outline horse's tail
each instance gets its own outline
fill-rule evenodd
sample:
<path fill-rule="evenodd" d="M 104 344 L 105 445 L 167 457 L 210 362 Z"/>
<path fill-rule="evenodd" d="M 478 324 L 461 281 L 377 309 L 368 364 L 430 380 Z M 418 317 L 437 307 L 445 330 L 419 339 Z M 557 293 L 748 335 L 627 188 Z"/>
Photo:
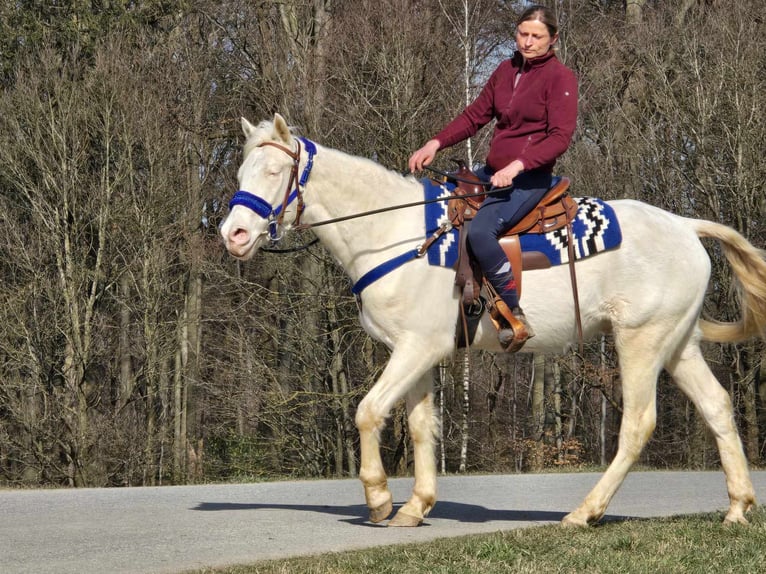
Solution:
<path fill-rule="evenodd" d="M 732 268 L 738 287 L 742 316 L 737 322 L 722 322 L 711 320 L 700 319 L 698 323 L 704 340 L 723 343 L 741 341 L 756 336 L 763 336 L 766 331 L 766 251 L 753 246 L 748 240 L 733 228 L 710 221 L 689 219 L 698 236 L 716 239 L 720 242 L 725 256 Z"/>

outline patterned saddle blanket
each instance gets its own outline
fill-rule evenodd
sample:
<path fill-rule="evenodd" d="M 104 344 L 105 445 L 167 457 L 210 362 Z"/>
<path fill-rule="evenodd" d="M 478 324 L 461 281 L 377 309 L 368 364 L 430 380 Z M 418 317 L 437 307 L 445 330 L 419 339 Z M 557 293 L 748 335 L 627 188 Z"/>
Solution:
<path fill-rule="evenodd" d="M 599 198 L 574 198 L 578 206 L 578 211 L 572 226 L 573 235 L 571 239 L 566 227 L 543 234 L 529 233 L 520 235 L 520 243 L 523 252 L 541 252 L 553 266 L 569 263 L 568 247 L 570 240 L 574 242 L 575 261 L 620 246 L 622 239 L 620 225 L 613 208 Z M 456 265 L 458 254 L 458 229 L 451 229 L 431 245 L 426 254 L 430 265 L 452 267 Z M 447 212 L 447 200 L 425 204 L 425 219 L 426 235 L 430 236 L 444 223 L 450 221 Z M 445 184 L 440 185 L 430 180 L 422 180 L 425 200 L 431 200 L 452 195 L 452 187 Z"/>

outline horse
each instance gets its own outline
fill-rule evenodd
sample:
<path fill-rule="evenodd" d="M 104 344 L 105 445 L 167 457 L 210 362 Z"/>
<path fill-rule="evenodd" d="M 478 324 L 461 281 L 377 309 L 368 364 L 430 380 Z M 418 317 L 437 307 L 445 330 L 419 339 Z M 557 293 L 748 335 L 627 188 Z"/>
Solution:
<path fill-rule="evenodd" d="M 622 230 L 622 246 L 576 262 L 582 336 L 587 340 L 604 333 L 612 335 L 618 356 L 623 396 L 623 411 L 616 456 L 581 504 L 561 520 L 564 526 L 585 526 L 598 521 L 652 434 L 656 423 L 656 386 L 661 369 L 665 369 L 700 412 L 716 439 L 730 503 L 724 522 L 747 524 L 745 513 L 757 502 L 729 396 L 704 361 L 699 341 L 733 342 L 763 335 L 766 323 L 766 253 L 724 224 L 679 216 L 639 201 L 625 199 L 607 202 L 618 216 Z M 244 118 L 240 121 L 246 138 L 238 174 L 239 189 L 219 230 L 226 249 L 235 259 L 248 260 L 264 245 L 295 227 L 310 228 L 355 284 L 424 242 L 423 186 L 414 176 L 396 173 L 366 158 L 354 156 L 296 136 L 281 115 L 254 125 Z M 405 399 L 414 460 L 414 484 L 410 497 L 389 521 L 388 526 L 419 526 L 434 506 L 437 492 L 435 445 L 439 422 L 434 403 L 432 368 L 455 351 L 460 298 L 453 269 L 432 265 L 419 256 L 380 272 L 357 293 L 360 321 L 368 334 L 388 346 L 391 355 L 381 375 L 358 405 L 354 420 L 360 436 L 360 475 L 371 522 L 382 523 L 393 513 L 393 504 L 379 450 L 379 436 L 395 403 Z M 523 308 L 536 336 L 529 339 L 521 352 L 562 354 L 579 340 L 568 265 L 524 272 Z M 704 236 L 718 240 L 740 286 L 741 319 L 733 323 L 702 319 L 701 310 L 710 278 L 711 262 L 701 240 Z M 495 327 L 486 315 L 477 326 L 473 348 L 502 353 Z"/>

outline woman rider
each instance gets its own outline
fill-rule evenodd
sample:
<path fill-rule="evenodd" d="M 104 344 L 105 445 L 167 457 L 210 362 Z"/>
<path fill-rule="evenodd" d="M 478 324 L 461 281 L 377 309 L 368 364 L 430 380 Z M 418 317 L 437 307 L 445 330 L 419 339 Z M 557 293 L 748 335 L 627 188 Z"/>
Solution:
<path fill-rule="evenodd" d="M 470 137 L 492 120 L 496 121 L 485 165 L 477 175 L 497 188 L 513 187 L 504 191 L 488 195 L 469 226 L 468 243 L 483 272 L 502 300 L 533 336 L 521 310 L 512 268 L 497 239 L 532 210 L 551 186 L 553 169 L 557 158 L 568 149 L 576 124 L 577 114 L 577 80 L 574 73 L 557 59 L 554 47 L 558 39 L 558 25 L 552 10 L 542 6 L 531 6 L 522 13 L 516 24 L 516 51 L 511 58 L 500 63 L 476 99 L 458 116 L 409 158 L 409 169 L 414 172 L 431 163 L 439 150 L 452 146 Z M 505 349 L 514 341 L 513 329 L 502 329 L 498 336 Z"/>

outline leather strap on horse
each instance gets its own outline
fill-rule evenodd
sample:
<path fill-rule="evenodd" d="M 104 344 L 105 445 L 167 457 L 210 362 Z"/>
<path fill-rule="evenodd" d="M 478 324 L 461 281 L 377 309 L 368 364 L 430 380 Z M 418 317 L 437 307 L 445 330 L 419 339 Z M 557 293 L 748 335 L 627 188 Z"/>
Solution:
<path fill-rule="evenodd" d="M 474 259 L 469 256 L 467 242 L 468 229 L 472 220 L 467 218 L 458 229 L 458 259 L 456 265 L 455 285 L 461 289 L 461 296 L 462 306 L 468 306 L 472 304 L 479 298 L 480 294 L 481 284 L 475 279 L 481 276 L 480 269 L 475 268 Z"/>
<path fill-rule="evenodd" d="M 445 233 L 452 229 L 452 224 L 442 224 L 417 250 L 417 256 L 421 257 L 426 254 L 429 248 Z"/>
<path fill-rule="evenodd" d="M 568 252 L 570 276 L 572 287 L 576 323 L 578 335 L 578 343 L 579 353 L 582 358 L 584 351 L 584 340 L 579 301 L 579 297 L 576 276 L 573 227 L 570 219 L 567 225 L 568 243 L 567 248 Z"/>
<path fill-rule="evenodd" d="M 298 175 L 301 150 L 301 144 L 300 139 L 296 139 L 297 148 L 295 152 L 284 146 L 275 142 L 267 141 L 261 143 L 258 147 L 267 146 L 274 147 L 286 153 L 293 161 L 290 176 L 283 199 L 281 210 L 277 218 L 277 225 L 281 225 L 283 221 L 287 206 L 290 201 L 290 195 L 293 189 L 293 183 L 295 183 L 295 189 L 297 193 L 297 211 L 294 225 L 299 226 L 301 216 L 304 209 L 304 204 L 299 183 L 299 173 Z"/>

